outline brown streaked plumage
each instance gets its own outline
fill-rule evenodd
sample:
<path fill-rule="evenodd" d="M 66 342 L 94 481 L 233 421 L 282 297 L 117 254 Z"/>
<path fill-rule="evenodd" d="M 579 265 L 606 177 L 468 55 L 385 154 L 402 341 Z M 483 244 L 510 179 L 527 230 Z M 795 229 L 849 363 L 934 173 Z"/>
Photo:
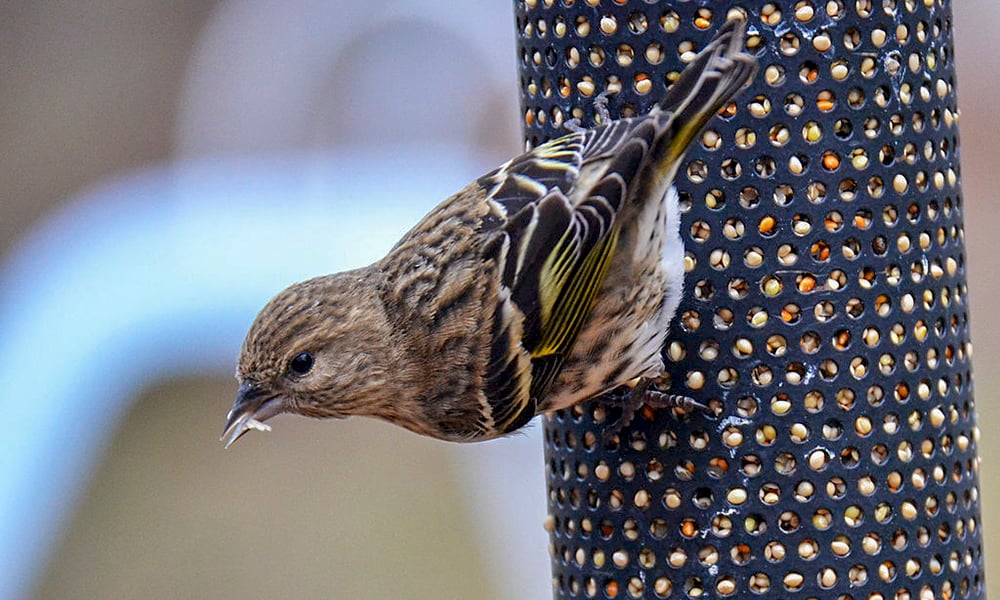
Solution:
<path fill-rule="evenodd" d="M 683 286 L 683 248 L 678 234 L 679 214 L 672 178 L 688 146 L 718 109 L 730 101 L 756 72 L 756 62 L 742 50 L 744 23 L 730 20 L 648 115 L 616 121 L 600 128 L 572 133 L 521 155 L 475 181 L 431 211 L 382 260 L 361 269 L 316 278 L 287 288 L 264 307 L 246 337 L 236 373 L 241 385 L 223 437 L 230 444 L 251 428 L 266 428 L 262 421 L 283 412 L 321 418 L 361 415 L 382 418 L 421 434 L 454 441 L 486 440 L 516 430 L 540 412 L 566 407 L 639 378 L 654 378 L 662 371 L 661 349 Z"/>

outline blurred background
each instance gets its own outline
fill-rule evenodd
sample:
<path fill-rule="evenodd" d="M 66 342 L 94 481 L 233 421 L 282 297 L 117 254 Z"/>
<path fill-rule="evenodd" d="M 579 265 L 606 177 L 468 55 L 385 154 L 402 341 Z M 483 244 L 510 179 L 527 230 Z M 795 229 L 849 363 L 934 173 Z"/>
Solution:
<path fill-rule="evenodd" d="M 56 0 L 0 3 L 0 408 L 6 423 L 0 467 L 0 597 L 75 598 L 273 597 L 320 598 L 544 598 L 549 592 L 542 449 L 537 426 L 524 436 L 472 448 L 436 443 L 372 421 L 322 423 L 279 417 L 271 434 L 253 433 L 225 453 L 217 439 L 236 387 L 231 376 L 239 343 L 256 310 L 279 288 L 314 274 L 356 266 L 380 256 L 411 223 L 445 195 L 520 150 L 512 9 L 507 0 L 238 1 Z M 987 432 L 1000 421 L 996 398 L 1000 383 L 1000 273 L 990 266 L 996 246 L 994 196 L 999 184 L 993 108 L 1000 93 L 1000 55 L 994 49 L 1000 5 L 988 0 L 955 2 L 966 226 L 980 426 Z M 988 476 L 1000 450 L 1000 439 L 987 434 L 981 444 L 988 573 L 999 568 L 1000 482 Z"/>

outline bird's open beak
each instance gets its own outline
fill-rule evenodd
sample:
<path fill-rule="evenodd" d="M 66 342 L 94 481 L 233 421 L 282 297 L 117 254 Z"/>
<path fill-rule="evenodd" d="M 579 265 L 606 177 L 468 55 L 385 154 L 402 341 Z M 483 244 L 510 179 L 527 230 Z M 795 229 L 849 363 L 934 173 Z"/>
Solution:
<path fill-rule="evenodd" d="M 280 396 L 269 395 L 262 387 L 253 382 L 245 382 L 240 385 L 236 399 L 227 416 L 227 422 L 220 440 L 225 443 L 225 448 L 229 448 L 232 444 L 244 434 L 252 429 L 264 431 L 270 431 L 270 427 L 263 422 L 284 411 Z"/>

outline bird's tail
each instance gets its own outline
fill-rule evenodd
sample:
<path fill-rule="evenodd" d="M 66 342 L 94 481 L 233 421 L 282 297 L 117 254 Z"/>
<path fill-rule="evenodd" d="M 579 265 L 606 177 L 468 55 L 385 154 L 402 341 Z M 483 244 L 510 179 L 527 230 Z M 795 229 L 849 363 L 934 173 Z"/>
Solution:
<path fill-rule="evenodd" d="M 757 62 L 750 54 L 743 52 L 746 23 L 743 19 L 730 19 L 720 29 L 716 36 L 681 73 L 679 78 L 669 89 L 664 97 L 651 112 L 657 116 L 659 132 L 650 155 L 656 178 L 665 179 L 676 166 L 690 144 L 712 117 L 746 85 L 750 82 L 757 72 Z"/>

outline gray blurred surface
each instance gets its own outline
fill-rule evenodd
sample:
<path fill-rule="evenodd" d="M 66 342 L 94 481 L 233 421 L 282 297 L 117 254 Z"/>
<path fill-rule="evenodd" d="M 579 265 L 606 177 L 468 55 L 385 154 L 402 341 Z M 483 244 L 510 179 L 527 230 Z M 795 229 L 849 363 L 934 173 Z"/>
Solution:
<path fill-rule="evenodd" d="M 5 2 L 0 5 L 0 201 L 3 211 L 0 221 L 0 257 L 9 250 L 20 234 L 70 196 L 104 178 L 173 156 L 173 136 L 182 85 L 195 41 L 214 4 L 210 1 L 187 0 L 165 3 L 152 0 L 57 0 L 50 2 Z"/>
<path fill-rule="evenodd" d="M 495 597 L 470 535 L 463 504 L 467 496 L 450 468 L 449 448 L 370 420 L 358 420 L 332 431 L 327 424 L 289 418 L 274 421 L 282 435 L 256 435 L 225 453 L 218 445 L 218 404 L 232 392 L 229 380 L 194 379 L 156 386 L 142 395 L 105 451 L 106 460 L 95 476 L 36 596 L 43 598 L 435 598 L 463 592 L 479 598 Z"/>
<path fill-rule="evenodd" d="M 495 597 L 484 576 L 493 566 L 481 558 L 507 549 L 470 549 L 461 478 L 447 467 L 446 452 L 462 451 L 365 421 L 329 424 L 282 419 L 282 435 L 255 436 L 225 454 L 214 440 L 234 388 L 227 378 L 163 383 L 143 394 L 111 443 L 38 589 L 38 597 L 324 597 L 377 598 Z M 391 143 L 399 122 L 416 121 L 402 136 L 450 136 L 476 146 L 497 163 L 519 148 L 510 8 L 504 0 L 465 2 L 465 11 L 486 15 L 468 24 L 507 44 L 488 58 L 493 70 L 485 79 L 477 68 L 477 54 L 435 27 L 401 16 L 401 36 L 412 47 L 444 40 L 432 58 L 443 63 L 455 56 L 448 70 L 419 72 L 415 51 L 399 62 L 373 39 L 394 39 L 390 29 L 380 38 L 366 37 L 338 59 L 322 56 L 294 127 L 282 128 L 282 113 L 230 111 L 233 121 L 210 128 L 226 111 L 225 98 L 256 93 L 239 87 L 250 79 L 220 79 L 218 73 L 253 71 L 254 65 L 221 65 L 270 40 L 274 32 L 235 2 L 82 1 L 3 3 L 0 12 L 0 261 L 31 226 L 55 211 L 66 198 L 129 169 L 195 154 L 267 152 L 350 144 Z M 989 435 L 1000 419 L 996 398 L 1000 384 L 1000 321 L 995 198 L 998 185 L 995 103 L 1000 95 L 1000 55 L 995 50 L 1000 5 L 986 0 L 955 2 L 962 161 L 978 404 L 982 439 L 984 515 L 988 583 L 1000 557 L 1000 483 L 990 476 L 1000 448 L 1000 437 Z M 355 100 L 388 85 L 406 100 L 405 109 L 388 114 L 386 105 Z M 246 11 L 255 28 L 243 39 L 219 34 L 220 20 Z M 269 126 L 243 138 L 238 126 L 243 118 Z M 378 116 L 374 140 L 356 125 Z M 206 102 L 215 81 L 218 106 Z M 278 4 L 253 3 L 272 11 Z M 281 23 L 294 33 L 297 22 Z"/>

